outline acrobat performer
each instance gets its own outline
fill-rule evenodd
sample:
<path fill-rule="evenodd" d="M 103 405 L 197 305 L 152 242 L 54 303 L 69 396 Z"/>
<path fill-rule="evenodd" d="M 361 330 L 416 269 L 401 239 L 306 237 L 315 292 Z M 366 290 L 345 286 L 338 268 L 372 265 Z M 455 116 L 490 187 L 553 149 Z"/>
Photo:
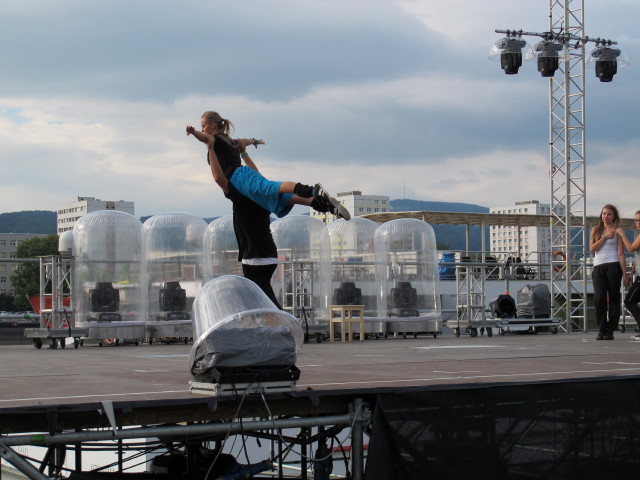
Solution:
<path fill-rule="evenodd" d="M 245 153 L 241 156 L 240 151 L 245 151 L 246 147 L 252 144 L 256 147 L 266 142 L 255 139 L 232 139 L 229 135 L 233 125 L 230 121 L 221 117 L 216 111 L 206 111 L 201 118 L 201 132 L 189 125 L 186 129 L 187 135 L 192 135 L 208 147 L 207 159 L 215 182 L 228 194 L 228 184 L 232 185 L 238 192 L 279 217 L 285 217 L 295 204 L 309 206 L 318 212 L 327 213 L 349 220 L 351 215 L 337 200 L 331 197 L 319 183 L 313 186 L 289 181 L 280 182 L 268 180 L 260 174 L 256 165 Z M 241 165 L 243 159 L 246 165 Z"/>

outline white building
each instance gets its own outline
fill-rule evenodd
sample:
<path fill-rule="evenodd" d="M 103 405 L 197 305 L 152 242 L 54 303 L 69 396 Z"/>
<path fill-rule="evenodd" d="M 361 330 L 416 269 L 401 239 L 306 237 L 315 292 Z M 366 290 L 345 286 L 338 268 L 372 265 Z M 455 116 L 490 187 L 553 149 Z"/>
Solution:
<path fill-rule="evenodd" d="M 517 226 L 494 226 L 490 230 L 490 248 L 492 253 L 502 260 L 508 257 L 519 257 L 524 261 L 535 263 L 545 263 L 549 261 L 549 254 L 551 247 L 551 235 L 549 227 Z M 489 213 L 531 215 L 550 215 L 550 204 L 541 204 L 538 200 L 518 201 L 513 205 L 503 207 L 491 208 Z"/>
<path fill-rule="evenodd" d="M 134 215 L 134 202 L 120 200 L 118 201 L 106 201 L 90 197 L 82 197 L 78 196 L 75 200 L 67 204 L 58 207 L 57 212 L 57 233 L 60 234 L 65 231 L 72 230 L 77 220 L 89 213 L 102 210 L 115 210 L 120 211 Z"/>
<path fill-rule="evenodd" d="M 361 191 L 355 190 L 354 191 L 342 192 L 338 193 L 336 197 L 341 203 L 350 213 L 352 217 L 360 216 L 372 213 L 384 212 L 388 212 L 392 210 L 389 204 L 389 197 L 376 195 L 363 195 Z M 330 221 L 334 219 L 333 215 L 321 213 L 311 209 L 311 216 L 326 221 Z"/>
<path fill-rule="evenodd" d="M 12 233 L 0 233 L 0 294 L 14 295 L 13 286 L 11 280 L 12 275 L 20 264 L 20 262 L 11 261 L 17 258 L 16 250 L 19 245 L 26 240 L 36 237 L 46 237 L 46 234 Z"/>

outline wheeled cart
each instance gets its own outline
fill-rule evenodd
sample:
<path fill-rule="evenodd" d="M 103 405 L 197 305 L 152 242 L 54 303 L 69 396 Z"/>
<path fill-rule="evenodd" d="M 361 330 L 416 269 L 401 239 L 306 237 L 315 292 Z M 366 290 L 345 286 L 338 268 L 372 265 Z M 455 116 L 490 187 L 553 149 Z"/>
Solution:
<path fill-rule="evenodd" d="M 477 337 L 478 334 L 483 335 L 486 331 L 487 337 L 492 337 L 494 332 L 498 330 L 499 328 L 498 320 L 487 318 L 469 321 L 468 319 L 459 319 L 447 320 L 446 324 L 447 328 L 453 329 L 455 337 L 458 337 L 462 334 L 468 334 L 472 337 Z"/>
<path fill-rule="evenodd" d="M 498 320 L 498 331 L 500 335 L 504 335 L 506 333 L 520 331 L 520 332 L 527 331 L 533 333 L 537 333 L 543 331 L 549 331 L 553 334 L 557 334 L 562 323 L 562 320 L 558 318 L 502 318 Z"/>
<path fill-rule="evenodd" d="M 25 329 L 25 338 L 31 338 L 35 349 L 41 349 L 44 343 L 48 341 L 50 349 L 62 348 L 66 348 L 66 338 L 73 338 L 73 344 L 74 348 L 78 348 L 83 343 L 82 339 L 87 337 L 88 333 L 87 329 L 81 328 L 33 328 L 29 329 Z"/>
<path fill-rule="evenodd" d="M 149 343 L 158 342 L 164 343 L 181 342 L 188 343 L 193 336 L 192 319 L 186 320 L 179 320 L 163 321 L 147 322 L 146 327 L 146 336 L 149 340 Z"/>
<path fill-rule="evenodd" d="M 112 343 L 117 346 L 122 342 L 137 345 L 143 341 L 146 336 L 146 332 L 145 325 L 134 322 L 120 321 L 122 322 L 90 322 L 87 328 L 88 332 L 87 337 L 98 341 L 99 346 Z"/>
<path fill-rule="evenodd" d="M 455 336 L 459 337 L 462 333 L 466 333 L 473 337 L 477 337 L 478 333 L 482 334 L 486 331 L 488 337 L 492 337 L 497 325 L 496 319 L 486 318 L 484 288 L 484 280 L 485 276 L 483 264 L 472 264 L 467 262 L 467 265 L 456 265 L 456 313 L 454 318 L 449 318 L 446 322 L 447 327 L 453 329 Z"/>
<path fill-rule="evenodd" d="M 416 337 L 421 334 L 431 335 L 435 338 L 442 333 L 442 315 L 433 313 L 435 314 L 424 314 L 414 317 L 391 317 L 385 318 L 386 330 L 387 334 L 402 335 L 404 339 L 408 334 Z"/>

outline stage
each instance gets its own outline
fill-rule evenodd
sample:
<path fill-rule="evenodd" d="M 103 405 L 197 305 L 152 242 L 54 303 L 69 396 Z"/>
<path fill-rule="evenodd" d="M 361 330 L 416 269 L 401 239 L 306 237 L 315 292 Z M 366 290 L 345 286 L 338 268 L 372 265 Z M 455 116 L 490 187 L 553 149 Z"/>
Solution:
<path fill-rule="evenodd" d="M 575 397 L 577 388 L 589 408 L 599 408 L 596 399 L 608 402 L 604 412 L 620 413 L 617 402 L 624 407 L 626 418 L 638 418 L 640 408 L 636 396 L 640 389 L 640 342 L 631 341 L 632 332 L 617 333 L 614 341 L 595 341 L 596 333 L 512 333 L 504 335 L 455 336 L 446 328 L 442 335 L 378 339 L 369 338 L 365 341 L 308 343 L 304 345 L 296 363 L 301 372 L 295 392 L 268 395 L 268 407 L 260 395 L 242 398 L 242 416 L 248 418 L 338 416 L 353 413 L 354 402 L 360 402 L 371 411 L 374 433 L 368 441 L 374 444 L 376 408 L 390 398 L 403 399 L 420 398 L 415 412 L 431 399 L 436 406 L 445 397 L 445 404 L 452 407 L 460 403 L 460 420 L 474 414 L 468 400 L 479 404 L 477 414 L 491 417 L 480 436 L 489 435 L 493 440 L 483 439 L 497 451 L 501 451 L 504 437 L 496 441 L 497 416 L 506 415 L 512 422 L 531 421 L 531 411 L 521 417 L 507 404 L 535 406 L 535 419 L 543 410 L 576 409 L 583 402 Z M 175 424 L 228 421 L 237 415 L 239 398 L 216 398 L 189 394 L 188 357 L 192 344 L 155 344 L 151 345 L 85 346 L 37 350 L 28 345 L 0 345 L 0 432 L 5 443 L 33 432 L 46 434 L 114 427 L 105 412 L 112 404 L 117 428 Z M 451 426 L 458 434 L 462 425 L 452 419 Z M 596 463 L 602 459 L 594 452 L 586 456 Z M 384 478 L 368 470 L 365 478 Z M 495 473 L 498 463 L 491 463 L 487 468 Z M 388 412 L 407 411 L 406 406 L 399 410 L 390 406 Z M 565 424 L 564 420 L 556 419 L 554 424 Z M 628 458 L 636 469 L 635 458 Z M 491 397 L 491 409 L 485 402 Z"/>

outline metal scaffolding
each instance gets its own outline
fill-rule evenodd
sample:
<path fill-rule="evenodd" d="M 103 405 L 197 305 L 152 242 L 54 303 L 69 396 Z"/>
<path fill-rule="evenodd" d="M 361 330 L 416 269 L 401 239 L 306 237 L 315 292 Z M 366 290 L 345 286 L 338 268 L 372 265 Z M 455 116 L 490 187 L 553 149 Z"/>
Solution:
<path fill-rule="evenodd" d="M 506 53 L 503 66 L 505 73 L 516 74 L 522 58 L 520 47 L 526 45 L 521 36 L 536 36 L 544 39 L 536 48 L 538 59 L 538 70 L 549 79 L 549 93 L 550 219 L 551 241 L 549 263 L 551 274 L 552 309 L 551 316 L 561 318 L 565 329 L 570 332 L 574 328 L 587 330 L 587 272 L 588 244 L 586 208 L 586 171 L 585 110 L 585 44 L 592 42 L 608 55 L 600 67 L 602 71 L 598 74 L 598 61 L 596 61 L 596 73 L 602 81 L 610 81 L 617 68 L 617 57 L 621 51 L 608 47 L 618 42 L 598 38 L 592 38 L 584 35 L 584 0 L 550 0 L 549 17 L 549 31 L 540 33 L 509 30 L 496 30 L 497 33 L 507 33 L 507 39 L 497 43 L 496 47 Z"/>
<path fill-rule="evenodd" d="M 551 252 L 559 252 L 550 256 L 551 269 L 552 317 L 564 318 L 567 331 L 577 328 L 587 330 L 587 246 L 588 238 L 586 230 L 585 105 L 585 54 L 584 43 L 574 38 L 584 38 L 584 0 L 550 0 L 549 27 L 551 33 L 563 34 L 564 58 L 559 64 L 558 76 L 549 78 L 549 129 L 551 203 L 550 208 Z"/>

